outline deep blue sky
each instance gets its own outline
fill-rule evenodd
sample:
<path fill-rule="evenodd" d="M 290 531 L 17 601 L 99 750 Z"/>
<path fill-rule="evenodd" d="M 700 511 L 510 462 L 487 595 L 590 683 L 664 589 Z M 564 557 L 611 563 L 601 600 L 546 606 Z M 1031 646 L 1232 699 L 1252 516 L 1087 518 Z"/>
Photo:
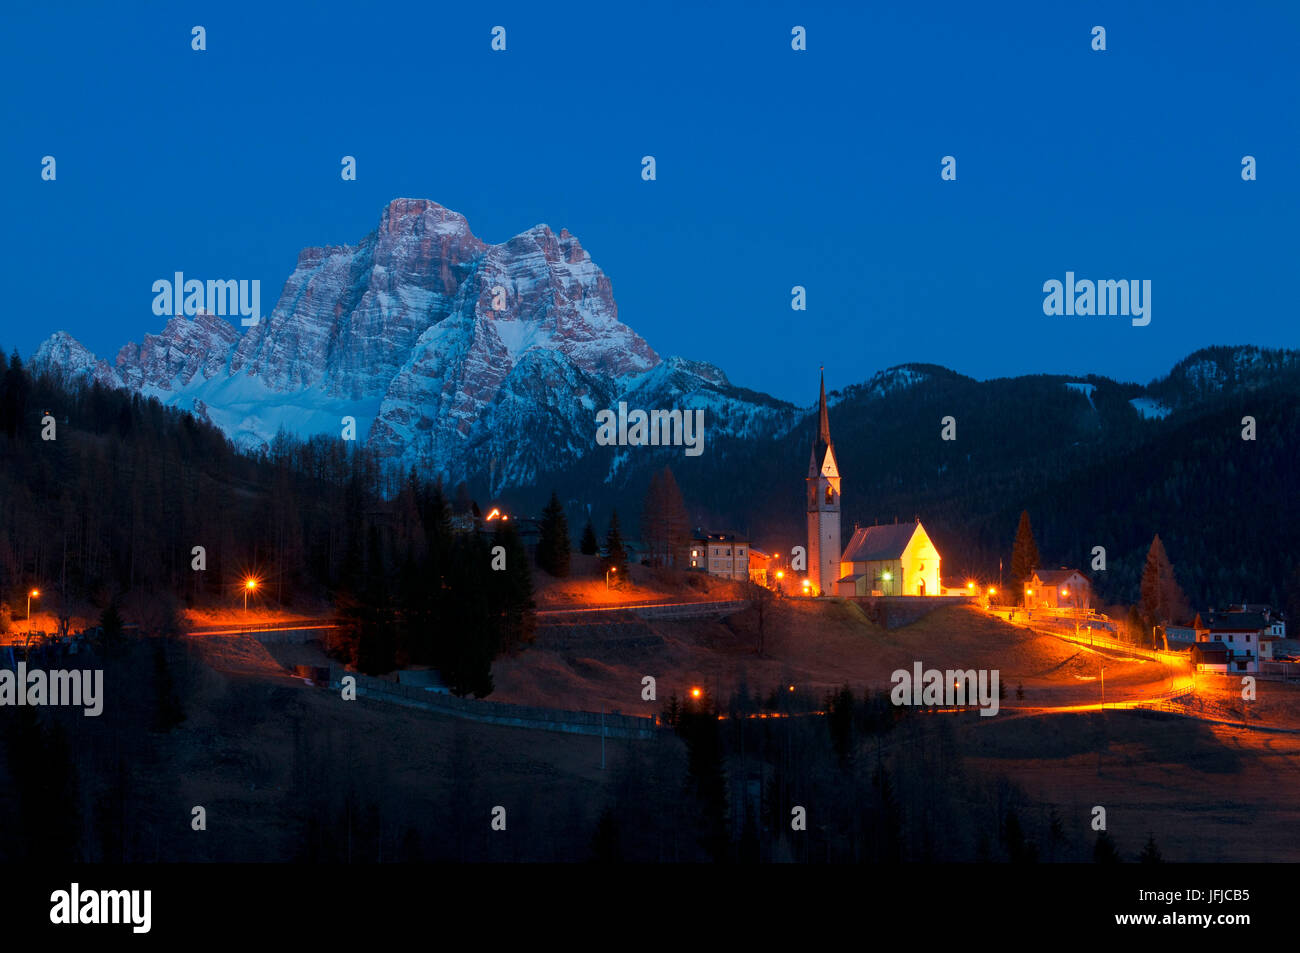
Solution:
<path fill-rule="evenodd" d="M 303 246 L 357 242 L 394 196 L 427 197 L 465 214 L 478 237 L 497 243 L 541 221 L 575 233 L 612 280 L 621 318 L 660 351 L 714 362 L 738 383 L 806 404 L 815 398 L 818 364 L 834 389 L 904 361 L 932 361 L 981 378 L 1029 372 L 1098 373 L 1145 382 L 1197 347 L 1217 343 L 1300 346 L 1296 291 L 1300 181 L 1300 3 L 771 4 L 515 4 L 223 3 L 5 7 L 0 35 L 5 292 L 0 344 L 29 355 L 47 334 L 64 328 L 104 357 L 163 324 L 151 312 L 151 282 L 179 269 L 195 277 L 260 277 L 268 313 Z M 1153 323 L 1133 329 L 1126 319 L 1044 317 L 1042 283 L 1069 269 L 1083 277 L 1152 279 Z M 808 287 L 809 311 L 790 311 L 790 287 Z M 340 181 L 342 155 L 358 157 L 359 181 Z M 957 156 L 958 181 L 940 181 L 940 156 Z M 1242 155 L 1258 157 L 1259 181 L 1240 180 Z M 792 25 L 808 28 L 808 52 L 790 51 Z M 659 181 L 640 180 L 643 154 L 657 156 Z M 208 51 L 190 51 L 192 25 L 207 27 Z M 507 27 L 508 52 L 490 51 L 490 29 Z M 58 181 L 40 181 L 40 158 L 57 157 Z M 1093 25 L 1107 27 L 1107 52 L 1089 49 Z"/>

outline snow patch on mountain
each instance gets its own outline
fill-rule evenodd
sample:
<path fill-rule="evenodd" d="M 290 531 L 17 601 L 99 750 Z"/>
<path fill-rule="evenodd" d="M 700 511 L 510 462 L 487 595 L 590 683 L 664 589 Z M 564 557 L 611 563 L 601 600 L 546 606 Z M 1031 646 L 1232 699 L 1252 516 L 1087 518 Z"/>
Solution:
<path fill-rule="evenodd" d="M 1163 419 L 1169 415 L 1170 409 L 1155 399 L 1148 397 L 1131 398 L 1129 402 L 1143 419 Z"/>
<path fill-rule="evenodd" d="M 1067 388 L 1083 394 L 1088 400 L 1095 410 L 1096 405 L 1093 399 L 1093 394 L 1096 388 L 1094 384 L 1083 382 L 1065 382 Z"/>

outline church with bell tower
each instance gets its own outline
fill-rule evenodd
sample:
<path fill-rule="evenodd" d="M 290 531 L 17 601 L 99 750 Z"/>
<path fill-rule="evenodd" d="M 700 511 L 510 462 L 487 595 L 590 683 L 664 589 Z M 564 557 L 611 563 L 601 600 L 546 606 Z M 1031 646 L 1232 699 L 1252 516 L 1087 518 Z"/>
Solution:
<path fill-rule="evenodd" d="M 823 370 L 821 383 L 818 430 L 813 443 L 806 483 L 807 488 L 808 576 L 812 587 L 819 595 L 835 595 L 835 583 L 840 577 L 841 545 L 840 524 L 841 500 L 841 480 L 830 435 Z"/>

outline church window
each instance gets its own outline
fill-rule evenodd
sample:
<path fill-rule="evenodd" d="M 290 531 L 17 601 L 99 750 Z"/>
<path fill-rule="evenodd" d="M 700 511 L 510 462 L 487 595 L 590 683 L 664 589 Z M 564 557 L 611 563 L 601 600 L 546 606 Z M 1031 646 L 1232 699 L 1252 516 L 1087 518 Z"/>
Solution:
<path fill-rule="evenodd" d="M 828 484 L 826 488 L 825 497 L 825 502 L 829 504 L 833 503 L 833 488 Z"/>

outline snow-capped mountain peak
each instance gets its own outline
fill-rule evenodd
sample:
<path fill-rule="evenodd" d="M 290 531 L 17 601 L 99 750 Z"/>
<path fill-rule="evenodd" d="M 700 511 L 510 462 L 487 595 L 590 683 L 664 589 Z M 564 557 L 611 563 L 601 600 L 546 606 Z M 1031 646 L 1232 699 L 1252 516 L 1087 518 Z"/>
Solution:
<path fill-rule="evenodd" d="M 304 248 L 270 315 L 248 329 L 208 314 L 171 317 L 161 332 L 122 347 L 111 366 L 61 331 L 42 344 L 35 359 L 70 375 L 147 393 L 209 419 L 245 446 L 266 445 L 282 427 L 301 436 L 342 432 L 342 418 L 355 417 L 358 435 L 394 465 L 415 466 L 455 480 L 490 472 L 495 486 L 529 483 L 546 469 L 574 462 L 595 447 L 594 412 L 633 392 L 638 406 L 672 408 L 690 400 L 710 409 L 718 433 L 755 433 L 789 426 L 792 407 L 732 386 L 720 369 L 675 357 L 666 361 L 619 319 L 610 281 L 573 234 L 540 223 L 497 245 L 475 238 L 465 217 L 430 200 L 399 198 L 385 206 L 376 229 L 355 244 Z"/>

